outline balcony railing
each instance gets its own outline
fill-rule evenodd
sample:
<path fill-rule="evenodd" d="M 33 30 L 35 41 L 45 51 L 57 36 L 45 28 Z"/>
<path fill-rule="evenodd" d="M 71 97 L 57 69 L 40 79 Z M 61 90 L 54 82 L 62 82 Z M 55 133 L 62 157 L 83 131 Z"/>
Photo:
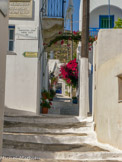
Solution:
<path fill-rule="evenodd" d="M 52 17 L 57 18 L 64 18 L 64 8 L 65 0 L 43 0 L 43 5 L 42 9 L 43 17 L 47 17 L 52 18 Z"/>
<path fill-rule="evenodd" d="M 98 28 L 90 28 L 89 31 L 90 36 L 94 36 L 93 37 L 97 36 L 100 29 Z"/>

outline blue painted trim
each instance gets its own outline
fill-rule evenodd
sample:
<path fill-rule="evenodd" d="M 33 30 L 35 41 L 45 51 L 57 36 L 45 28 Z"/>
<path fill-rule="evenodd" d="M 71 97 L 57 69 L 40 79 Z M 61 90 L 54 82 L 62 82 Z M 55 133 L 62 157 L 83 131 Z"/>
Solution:
<path fill-rule="evenodd" d="M 91 65 L 91 74 L 93 74 L 93 65 Z"/>
<path fill-rule="evenodd" d="M 101 28 L 97 28 L 93 27 L 95 28 L 88 28 L 91 29 L 96 29 L 94 30 L 99 29 Z"/>
<path fill-rule="evenodd" d="M 109 15 L 99 15 L 99 29 L 103 29 L 105 28 L 100 28 L 101 24 L 101 18 L 105 18 L 110 16 Z M 114 15 L 110 15 L 111 19 L 112 17 L 112 28 L 114 28 Z"/>
<path fill-rule="evenodd" d="M 11 26 L 10 24 L 9 28 L 14 28 L 15 30 L 15 26 L 13 25 Z"/>
<path fill-rule="evenodd" d="M 98 35 L 99 29 L 100 28 L 90 28 L 89 31 L 90 36 L 93 36 L 94 37 Z"/>

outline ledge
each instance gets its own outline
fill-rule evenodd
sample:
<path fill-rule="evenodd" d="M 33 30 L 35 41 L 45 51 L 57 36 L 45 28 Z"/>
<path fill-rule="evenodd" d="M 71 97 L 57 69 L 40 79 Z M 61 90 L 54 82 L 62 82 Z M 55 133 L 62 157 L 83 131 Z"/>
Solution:
<path fill-rule="evenodd" d="M 118 103 L 122 103 L 122 100 L 118 100 Z"/>
<path fill-rule="evenodd" d="M 7 55 L 17 55 L 15 52 L 7 51 Z"/>

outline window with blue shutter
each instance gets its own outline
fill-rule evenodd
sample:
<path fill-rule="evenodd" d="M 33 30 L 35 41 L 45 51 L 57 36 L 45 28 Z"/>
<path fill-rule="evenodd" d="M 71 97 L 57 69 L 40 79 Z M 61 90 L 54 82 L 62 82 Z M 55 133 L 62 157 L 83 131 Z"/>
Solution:
<path fill-rule="evenodd" d="M 110 17 L 107 15 L 100 15 L 99 18 L 99 26 L 100 30 L 102 28 L 109 28 L 109 20 L 110 22 L 110 28 L 114 28 L 114 15 L 111 15 Z"/>

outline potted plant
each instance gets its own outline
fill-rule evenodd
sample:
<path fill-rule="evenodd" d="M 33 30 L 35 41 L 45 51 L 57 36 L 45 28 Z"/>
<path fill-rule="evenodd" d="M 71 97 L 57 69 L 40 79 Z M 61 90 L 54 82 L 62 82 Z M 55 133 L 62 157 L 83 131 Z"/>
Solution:
<path fill-rule="evenodd" d="M 51 108 L 52 103 L 47 99 L 45 100 L 46 99 L 42 99 L 42 100 L 41 104 L 40 104 L 42 108 L 42 112 L 43 114 L 47 114 L 48 113 L 48 109 Z"/>
<path fill-rule="evenodd" d="M 48 113 L 48 109 L 51 108 L 52 103 L 50 101 L 50 93 L 48 91 L 44 90 L 43 90 L 41 94 L 42 94 L 41 102 L 40 106 L 42 107 L 42 112 L 43 114 L 47 114 Z"/>
<path fill-rule="evenodd" d="M 73 104 L 77 104 L 78 100 L 77 102 L 77 97 L 73 96 L 75 97 L 72 97 L 72 102 Z"/>
<path fill-rule="evenodd" d="M 56 94 L 56 92 L 52 89 L 50 89 L 50 101 L 52 101 Z"/>
<path fill-rule="evenodd" d="M 48 91 L 44 90 L 43 90 L 41 94 L 42 94 L 42 98 L 45 99 L 49 99 L 50 97 L 50 93 Z"/>

